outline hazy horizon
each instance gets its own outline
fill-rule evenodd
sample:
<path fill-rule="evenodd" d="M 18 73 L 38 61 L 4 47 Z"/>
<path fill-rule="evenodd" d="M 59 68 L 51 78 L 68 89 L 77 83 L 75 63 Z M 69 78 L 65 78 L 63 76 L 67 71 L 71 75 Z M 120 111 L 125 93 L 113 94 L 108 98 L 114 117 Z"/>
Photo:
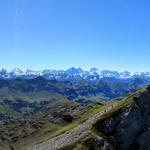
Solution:
<path fill-rule="evenodd" d="M 122 70 L 114 70 L 107 68 L 109 69 L 105 68 L 95 67 L 88 68 L 90 69 L 85 69 L 80 67 L 76 67 L 72 66 L 72 67 L 62 69 L 64 68 L 57 69 L 55 68 L 47 68 L 39 69 L 31 68 L 33 69 L 29 68 L 26 68 L 24 69 L 17 67 L 9 69 L 5 68 L 0 68 L 0 70 L 4 69 L 8 71 L 9 72 L 14 71 L 12 70 L 18 69 L 24 72 L 26 72 L 28 70 L 36 71 L 39 72 L 37 71 L 49 70 L 54 71 L 52 70 L 60 71 L 62 70 L 66 71 L 71 68 L 74 68 L 79 69 L 79 68 L 83 70 L 84 71 L 91 71 L 89 70 L 95 68 L 99 70 L 97 71 L 108 71 L 106 70 L 111 71 L 118 71 L 116 72 L 121 73 L 127 71 L 131 73 L 137 73 L 135 72 L 139 73 L 143 73 L 141 72 L 147 73 L 145 72 L 150 72 L 150 71 L 136 71 Z"/>

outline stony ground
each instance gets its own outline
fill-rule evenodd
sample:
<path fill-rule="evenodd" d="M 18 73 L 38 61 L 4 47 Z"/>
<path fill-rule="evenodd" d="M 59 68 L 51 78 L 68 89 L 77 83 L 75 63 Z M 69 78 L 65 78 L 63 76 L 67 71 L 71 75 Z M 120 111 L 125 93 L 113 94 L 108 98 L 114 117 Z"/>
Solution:
<path fill-rule="evenodd" d="M 55 137 L 47 141 L 42 143 L 29 148 L 27 149 L 30 150 L 56 150 L 62 147 L 63 146 L 65 146 L 74 142 L 76 142 L 81 138 L 85 137 L 87 134 L 86 130 L 93 121 L 117 105 L 117 103 L 114 104 L 106 109 L 96 114 L 92 117 L 90 118 L 86 121 L 77 127 L 72 129 L 72 130 L 65 132 L 65 133 Z"/>

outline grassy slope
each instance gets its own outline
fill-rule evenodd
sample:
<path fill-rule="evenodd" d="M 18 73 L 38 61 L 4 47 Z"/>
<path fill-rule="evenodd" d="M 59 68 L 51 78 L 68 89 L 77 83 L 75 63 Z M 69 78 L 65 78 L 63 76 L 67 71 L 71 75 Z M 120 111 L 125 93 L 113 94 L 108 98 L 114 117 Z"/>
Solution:
<path fill-rule="evenodd" d="M 74 116 L 75 118 L 75 120 L 70 124 L 64 127 L 60 128 L 53 133 L 47 136 L 38 142 L 39 143 L 46 141 L 52 138 L 65 132 L 73 128 L 78 126 L 78 125 L 82 123 L 91 117 L 95 114 L 105 109 L 113 104 L 114 102 L 106 105 L 103 105 L 99 103 L 93 104 L 88 104 L 91 105 L 87 110 L 85 110 L 82 112 Z M 81 145 L 81 150 L 83 150 L 83 148 Z M 91 139 L 93 136 L 91 137 L 90 135 Z"/>
<path fill-rule="evenodd" d="M 70 123 L 65 126 L 60 126 L 53 123 L 48 122 L 50 121 L 41 120 L 36 124 L 34 125 L 37 125 L 42 124 L 43 126 L 39 131 L 34 133 L 35 134 L 30 135 L 27 137 L 20 139 L 16 142 L 8 143 L 9 146 L 11 144 L 15 149 L 16 150 L 24 150 L 30 145 L 32 145 L 46 141 L 51 138 L 61 134 L 77 126 L 83 122 L 91 117 L 98 112 L 99 112 L 105 109 L 111 105 L 112 104 L 103 105 L 99 103 L 95 103 L 97 104 L 89 104 L 89 107 L 85 110 L 84 110 L 78 114 L 77 114 L 73 116 L 74 118 L 73 122 Z M 3 150 L 8 149 L 3 147 L 2 147 Z M 5 144 L 6 147 L 7 143 L 7 141 Z M 71 102 L 66 102 L 69 103 Z"/>
<path fill-rule="evenodd" d="M 114 115 L 118 114 L 120 111 L 122 109 L 127 106 L 132 104 L 133 103 L 133 99 L 139 92 L 141 93 L 146 91 L 147 90 L 146 87 L 143 89 L 138 89 L 132 92 L 135 92 L 133 93 L 132 93 L 126 97 L 122 100 L 116 102 L 119 102 L 118 105 L 109 111 L 105 113 L 99 118 L 95 120 L 89 129 L 89 133 L 87 137 L 79 140 L 77 143 L 73 143 L 69 145 L 63 147 L 59 150 L 90 150 L 90 149 L 94 150 L 96 149 L 95 145 L 96 145 L 95 141 L 96 137 L 96 135 L 98 135 L 104 138 L 107 143 L 109 143 L 112 148 L 113 149 L 114 149 L 107 137 L 103 134 L 103 131 L 105 127 L 105 121 Z M 110 105 L 113 103 L 109 104 Z"/>

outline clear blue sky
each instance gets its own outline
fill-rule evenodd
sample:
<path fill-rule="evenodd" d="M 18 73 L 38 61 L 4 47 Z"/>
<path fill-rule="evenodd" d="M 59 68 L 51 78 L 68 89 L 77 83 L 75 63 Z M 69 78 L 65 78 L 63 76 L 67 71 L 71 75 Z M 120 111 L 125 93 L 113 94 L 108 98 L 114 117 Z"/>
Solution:
<path fill-rule="evenodd" d="M 5 68 L 9 70 L 18 67 L 24 70 L 28 68 L 36 70 L 47 68 L 48 69 L 66 69 L 72 66 L 88 69 L 92 67 L 98 67 L 102 69 L 106 69 L 122 71 L 124 70 L 135 71 L 150 71 L 150 0 L 71 0 L 0 0 L 0 68 Z"/>

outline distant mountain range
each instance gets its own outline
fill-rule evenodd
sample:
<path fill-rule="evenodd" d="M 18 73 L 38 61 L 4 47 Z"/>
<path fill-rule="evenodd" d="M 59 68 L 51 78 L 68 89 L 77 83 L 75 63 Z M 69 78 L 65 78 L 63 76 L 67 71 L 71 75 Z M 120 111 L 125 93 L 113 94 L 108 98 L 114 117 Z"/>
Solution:
<path fill-rule="evenodd" d="M 88 71 L 86 71 L 80 68 L 79 68 L 72 67 L 67 70 L 50 70 L 46 69 L 41 71 L 35 71 L 27 69 L 26 71 L 23 71 L 18 68 L 16 68 L 9 72 L 5 69 L 1 69 L 0 72 L 0 79 L 14 79 L 18 78 L 25 79 L 31 79 L 35 78 L 39 76 L 42 76 L 47 79 L 52 80 L 57 80 L 64 81 L 68 80 L 71 81 L 75 81 L 84 79 L 88 80 L 93 81 L 101 79 L 111 81 L 121 80 L 125 80 L 129 81 L 130 79 L 137 78 L 143 78 L 150 81 L 150 72 L 136 72 L 132 73 L 128 71 L 121 72 L 108 70 L 101 70 L 96 68 L 92 68 Z"/>
<path fill-rule="evenodd" d="M 144 79 L 139 78 L 131 79 L 131 81 L 127 82 L 117 82 L 119 81 L 110 82 L 102 80 L 97 80 L 99 81 L 92 82 L 85 80 L 81 80 L 74 82 L 65 81 L 49 80 L 43 78 L 43 77 L 39 76 L 39 77 L 32 79 L 24 79 L 4 80 L 0 80 L 0 120 L 5 119 L 7 119 L 15 117 L 21 117 L 21 116 L 30 114 L 35 112 L 42 106 L 57 100 L 66 98 L 72 101 L 74 101 L 80 103 L 86 103 L 99 102 L 107 100 L 116 98 L 124 94 L 126 94 L 136 88 L 142 88 L 145 86 L 150 84 L 150 82 Z"/>

